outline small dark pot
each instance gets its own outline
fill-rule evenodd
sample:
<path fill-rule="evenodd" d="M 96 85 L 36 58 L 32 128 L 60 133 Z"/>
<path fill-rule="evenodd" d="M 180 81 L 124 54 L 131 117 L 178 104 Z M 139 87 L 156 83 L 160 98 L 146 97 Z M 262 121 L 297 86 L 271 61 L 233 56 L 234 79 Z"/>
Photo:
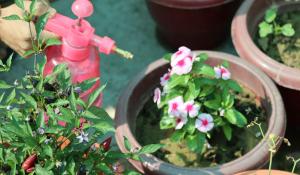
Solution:
<path fill-rule="evenodd" d="M 263 19 L 265 11 L 271 6 L 273 1 L 265 0 L 246 0 L 242 5 L 234 18 L 232 25 L 232 37 L 235 48 L 239 54 L 241 58 L 245 59 L 255 65 L 261 69 L 275 81 L 278 85 L 283 86 L 279 88 L 283 98 L 287 112 L 288 120 L 288 125 L 294 125 L 299 126 L 300 122 L 300 110 L 299 106 L 300 92 L 300 69 L 289 67 L 283 64 L 278 62 L 271 58 L 258 48 L 253 40 L 258 29 L 258 24 Z M 274 2 L 279 8 L 279 12 L 283 13 L 287 11 L 300 9 L 300 1 L 294 1 L 274 0 Z"/>
<path fill-rule="evenodd" d="M 174 49 L 184 45 L 193 49 L 210 49 L 215 47 L 223 41 L 229 33 L 231 21 L 242 0 L 171 0 L 146 0 L 148 8 L 153 18 L 157 22 L 158 33 L 162 41 Z"/>
<path fill-rule="evenodd" d="M 254 92 L 261 100 L 263 106 L 266 110 L 268 119 L 268 129 L 265 137 L 272 133 L 279 136 L 284 136 L 286 125 L 286 118 L 282 100 L 278 90 L 273 82 L 262 72 L 253 66 L 237 57 L 231 55 L 218 52 L 207 52 L 209 56 L 208 64 L 213 65 L 219 65 L 225 60 L 229 62 L 231 71 L 233 78 Z M 116 125 L 116 135 L 117 143 L 122 152 L 126 152 L 123 139 L 123 136 L 126 136 L 134 147 L 140 147 L 140 145 L 133 134 L 132 129 L 134 130 L 136 126 L 136 117 L 159 83 L 161 76 L 169 69 L 169 64 L 163 60 L 158 60 L 147 67 L 145 71 L 137 75 L 133 81 L 129 85 L 120 98 L 117 106 L 115 119 Z M 217 175 L 219 174 L 232 175 L 236 173 L 259 168 L 263 166 L 269 159 L 269 148 L 267 142 L 261 142 L 250 151 L 240 158 L 224 164 L 208 168 L 188 168 L 178 167 L 162 161 L 151 155 L 143 156 L 144 162 L 143 164 L 139 162 L 131 160 L 130 161 L 140 172 L 148 174 L 167 175 L 200 175 Z"/>

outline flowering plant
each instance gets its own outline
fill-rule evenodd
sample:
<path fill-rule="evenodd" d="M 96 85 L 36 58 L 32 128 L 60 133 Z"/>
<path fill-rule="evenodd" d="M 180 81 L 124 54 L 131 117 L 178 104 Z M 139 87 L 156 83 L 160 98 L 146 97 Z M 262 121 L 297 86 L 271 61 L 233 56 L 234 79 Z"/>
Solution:
<path fill-rule="evenodd" d="M 117 148 L 113 147 L 111 143 L 113 139 L 114 130 L 113 121 L 103 109 L 93 106 L 94 102 L 103 90 L 105 86 L 100 87 L 91 94 L 87 102 L 80 99 L 79 93 L 85 91 L 93 86 L 97 79 L 87 80 L 79 84 L 73 85 L 71 81 L 71 76 L 65 64 L 57 65 L 52 74 L 44 77 L 42 73 L 47 59 L 43 59 L 42 63 L 38 64 L 36 72 L 28 74 L 21 80 L 15 81 L 12 86 L 3 81 L 0 81 L 0 89 L 12 90 L 7 96 L 4 92 L 0 97 L 0 174 L 23 174 L 27 173 L 40 175 L 57 174 L 80 174 L 85 173 L 92 174 L 96 174 L 100 172 L 107 174 L 120 174 L 139 173 L 121 170 L 118 161 L 121 158 L 129 158 L 140 160 L 139 155 L 148 153 L 152 153 L 161 147 L 161 145 L 149 145 L 139 149 L 132 148 L 127 139 L 124 137 L 129 153 L 125 154 L 121 153 Z"/>
<path fill-rule="evenodd" d="M 207 54 L 203 53 L 196 55 L 189 49 L 185 47 L 180 47 L 176 53 L 166 55 L 164 58 L 170 62 L 171 68 L 166 74 L 161 77 L 161 81 L 162 91 L 159 87 L 154 90 L 154 101 L 162 111 L 163 115 L 160 122 L 160 129 L 176 129 L 170 139 L 176 141 L 184 140 L 190 150 L 201 153 L 205 144 L 208 144 L 208 139 L 212 137 L 213 131 L 222 131 L 229 142 L 232 137 L 233 127 L 243 127 L 247 124 L 247 120 L 244 115 L 234 108 L 235 98 L 235 93 L 239 93 L 243 90 L 238 83 L 231 79 L 231 74 L 228 69 L 228 63 L 226 62 L 213 68 L 204 62 L 209 58 Z"/>

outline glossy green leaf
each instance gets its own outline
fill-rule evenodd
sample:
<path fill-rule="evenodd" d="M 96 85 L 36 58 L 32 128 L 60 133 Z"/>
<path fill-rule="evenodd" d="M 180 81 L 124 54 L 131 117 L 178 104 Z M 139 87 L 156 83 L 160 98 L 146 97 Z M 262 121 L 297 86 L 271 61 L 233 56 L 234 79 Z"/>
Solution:
<path fill-rule="evenodd" d="M 225 136 L 228 141 L 231 141 L 232 135 L 232 128 L 228 125 L 224 125 L 222 128 Z"/>
<path fill-rule="evenodd" d="M 184 138 L 186 132 L 182 129 L 181 130 L 177 130 L 174 132 L 173 133 L 170 138 L 172 140 L 170 141 L 177 142 L 178 142 Z"/>
<path fill-rule="evenodd" d="M 277 16 L 277 11 L 278 11 L 277 7 L 274 6 L 270 8 L 266 11 L 265 16 L 265 21 L 267 21 L 269 23 L 273 22 Z"/>
<path fill-rule="evenodd" d="M 175 124 L 175 122 L 174 118 L 172 118 L 168 116 L 163 116 L 161 120 L 160 121 L 160 129 L 167 129 L 174 128 Z"/>
<path fill-rule="evenodd" d="M 21 20 L 21 18 L 17 15 L 11 15 L 9 16 L 3 17 L 3 19 L 8 20 Z"/>
<path fill-rule="evenodd" d="M 20 8 L 24 10 L 25 10 L 24 4 L 23 0 L 15 0 L 15 4 Z"/>
<path fill-rule="evenodd" d="M 230 123 L 239 127 L 242 127 L 246 125 L 247 124 L 247 120 L 243 114 L 238 111 L 234 109 L 230 109 L 225 111 L 225 115 L 224 115 L 225 117 Z"/>
<path fill-rule="evenodd" d="M 172 53 L 169 53 L 167 54 L 162 57 L 166 60 L 170 62 L 171 61 Z"/>
<path fill-rule="evenodd" d="M 274 32 L 273 25 L 271 24 L 265 23 L 267 22 L 263 22 L 259 24 L 259 34 L 261 38 L 263 38 Z"/>
<path fill-rule="evenodd" d="M 37 108 L 37 103 L 33 97 L 22 92 L 20 92 L 21 97 L 22 96 L 26 103 L 27 104 L 31 107 L 35 109 Z"/>
<path fill-rule="evenodd" d="M 15 98 L 16 96 L 16 92 L 14 88 L 9 95 L 7 97 L 5 102 L 6 104 L 10 104 Z"/>
<path fill-rule="evenodd" d="M 8 89 L 14 87 L 10 85 L 5 82 L 6 81 L 0 80 L 0 89 Z"/>
<path fill-rule="evenodd" d="M 36 6 L 37 0 L 32 0 L 30 6 L 30 12 L 31 14 L 35 14 L 36 12 Z"/>
<path fill-rule="evenodd" d="M 188 75 L 180 75 L 182 76 L 176 75 L 172 75 L 167 85 L 166 86 L 167 89 L 171 89 L 177 86 L 186 86 L 189 80 L 190 76 Z"/>
<path fill-rule="evenodd" d="M 137 153 L 142 154 L 150 154 L 154 153 L 160 149 L 165 145 L 162 144 L 152 144 L 144 146 L 139 150 L 139 152 Z"/>
<path fill-rule="evenodd" d="M 49 17 L 49 13 L 46 13 L 44 14 L 39 17 L 35 26 L 37 35 L 38 40 L 39 39 L 41 34 L 44 29 L 45 26 L 47 22 Z"/>
<path fill-rule="evenodd" d="M 87 108 L 91 107 L 93 104 L 99 97 L 104 89 L 105 89 L 106 85 L 107 84 L 103 85 L 92 93 L 90 95 L 88 99 L 88 103 Z"/>
<path fill-rule="evenodd" d="M 125 148 L 128 150 L 126 151 L 131 151 L 132 147 L 132 146 L 127 137 L 124 136 L 124 142 Z"/>
<path fill-rule="evenodd" d="M 99 79 L 99 77 L 95 78 L 94 78 L 83 81 L 83 82 L 78 84 L 77 86 L 80 87 L 81 91 L 83 91 L 83 92 L 88 90 L 89 89 L 93 86 L 95 85 L 95 84 Z"/>
<path fill-rule="evenodd" d="M 281 29 L 282 29 L 282 34 L 285 36 L 290 37 L 294 35 L 295 35 L 295 31 L 292 25 L 293 24 L 288 23 L 288 24 L 283 25 Z"/>
<path fill-rule="evenodd" d="M 50 47 L 48 46 L 61 45 L 62 44 L 61 40 L 60 40 L 56 38 L 51 38 L 47 40 L 46 39 L 46 44 L 45 48 Z"/>
<path fill-rule="evenodd" d="M 206 141 L 205 134 L 201 133 L 197 133 L 196 135 L 192 135 L 188 136 L 186 142 L 187 140 L 187 145 L 190 150 L 197 153 L 201 153 L 204 147 L 205 141 Z"/>

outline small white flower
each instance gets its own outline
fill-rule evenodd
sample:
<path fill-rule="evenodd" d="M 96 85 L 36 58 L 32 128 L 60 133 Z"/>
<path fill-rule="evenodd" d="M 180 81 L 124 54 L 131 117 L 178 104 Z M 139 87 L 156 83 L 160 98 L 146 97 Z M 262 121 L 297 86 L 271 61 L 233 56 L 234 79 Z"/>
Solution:
<path fill-rule="evenodd" d="M 194 103 L 194 100 L 189 101 L 185 102 L 183 106 L 181 107 L 184 107 L 180 110 L 184 113 L 183 114 L 187 116 L 188 114 L 189 116 L 189 117 L 193 118 L 197 116 L 199 112 L 200 108 L 200 105 Z"/>
<path fill-rule="evenodd" d="M 41 135 L 43 135 L 45 133 L 45 129 L 41 127 L 40 126 L 37 130 L 37 132 Z"/>
<path fill-rule="evenodd" d="M 212 130 L 214 126 L 213 119 L 211 115 L 206 113 L 203 113 L 198 116 L 198 119 L 196 119 L 195 126 L 200 132 L 206 133 L 211 130 Z"/>
<path fill-rule="evenodd" d="M 82 131 L 79 136 L 75 137 L 79 140 L 79 143 L 84 143 L 82 142 L 87 143 L 89 141 L 88 134 L 89 133 L 85 133 Z"/>
<path fill-rule="evenodd" d="M 56 161 L 55 164 L 56 167 L 58 168 L 62 166 L 62 162 L 60 161 Z"/>
<path fill-rule="evenodd" d="M 219 112 L 219 114 L 222 118 L 224 116 L 225 112 L 225 110 L 224 109 L 220 109 Z"/>
<path fill-rule="evenodd" d="M 19 84 L 18 80 L 15 80 L 14 82 L 14 86 L 18 86 Z"/>
<path fill-rule="evenodd" d="M 230 74 L 229 70 L 222 66 L 216 66 L 218 67 L 214 67 L 215 75 L 216 78 L 218 79 L 222 78 L 223 80 L 227 80 L 231 78 L 231 72 Z"/>
<path fill-rule="evenodd" d="M 74 90 L 75 93 L 80 94 L 81 92 L 81 88 L 79 87 L 75 87 Z"/>
<path fill-rule="evenodd" d="M 154 91 L 154 95 L 153 99 L 154 103 L 157 103 L 159 105 L 161 101 L 161 90 L 158 88 L 157 87 Z"/>
<path fill-rule="evenodd" d="M 186 124 L 188 120 L 187 117 L 186 117 L 182 115 L 180 116 L 179 116 L 175 118 L 176 120 L 176 125 L 175 129 L 177 130 L 182 129 L 182 127 Z"/>
<path fill-rule="evenodd" d="M 9 105 L 5 108 L 9 111 L 13 109 L 14 108 L 10 105 Z"/>
<path fill-rule="evenodd" d="M 29 122 L 30 120 L 31 119 L 27 116 L 25 119 L 26 122 Z"/>
<path fill-rule="evenodd" d="M 53 139 L 51 138 L 47 139 L 43 142 L 46 144 L 52 143 Z"/>
<path fill-rule="evenodd" d="M 180 116 L 181 114 L 180 108 L 181 110 L 184 103 L 183 102 L 183 98 L 182 96 L 178 96 L 174 98 L 168 102 L 168 106 L 169 106 L 168 110 L 168 114 L 170 114 L 172 116 Z"/>

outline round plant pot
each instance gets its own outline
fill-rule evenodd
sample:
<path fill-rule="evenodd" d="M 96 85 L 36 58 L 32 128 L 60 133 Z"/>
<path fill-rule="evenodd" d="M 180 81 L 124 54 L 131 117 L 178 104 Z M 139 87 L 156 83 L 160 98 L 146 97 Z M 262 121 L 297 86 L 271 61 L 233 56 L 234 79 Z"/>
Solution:
<path fill-rule="evenodd" d="M 279 136 L 284 136 L 286 125 L 286 118 L 282 100 L 278 90 L 272 81 L 263 73 L 258 69 L 237 57 L 227 54 L 216 52 L 204 51 L 209 55 L 209 59 L 207 63 L 213 66 L 221 64 L 225 60 L 229 62 L 230 66 L 229 70 L 231 71 L 233 78 L 254 92 L 261 100 L 262 104 L 266 111 L 268 119 L 268 129 L 266 135 L 272 133 Z M 115 119 L 116 125 L 116 139 L 121 151 L 126 152 L 124 144 L 123 137 L 126 136 L 134 147 L 140 147 L 140 145 L 135 138 L 133 132 L 136 126 L 136 118 L 146 102 L 152 95 L 154 90 L 158 85 L 160 81 L 160 77 L 169 69 L 169 63 L 161 59 L 151 64 L 142 72 L 135 77 L 124 92 L 120 98 L 117 106 Z M 140 172 L 148 174 L 168 175 L 173 174 L 203 175 L 220 174 L 226 174 L 230 175 L 241 172 L 262 167 L 268 160 L 269 154 L 267 142 L 263 141 L 258 144 L 250 151 L 241 157 L 228 163 L 213 167 L 207 168 L 185 168 L 176 166 L 162 161 L 151 155 L 145 155 L 142 157 L 145 162 L 141 163 L 133 160 L 129 160 Z M 194 52 L 198 54 L 201 52 Z"/>
<path fill-rule="evenodd" d="M 253 171 L 249 171 L 236 174 L 237 175 L 269 175 L 269 171 L 267 170 L 255 170 Z M 293 173 L 285 172 L 284 171 L 272 170 L 271 173 L 271 175 L 294 175 Z"/>
<path fill-rule="evenodd" d="M 226 37 L 230 30 L 230 24 L 233 17 L 242 0 L 146 0 L 150 13 L 157 24 L 158 34 L 162 42 L 174 49 L 184 45 L 193 49 L 210 49 L 221 43 Z"/>
<path fill-rule="evenodd" d="M 235 48 L 240 56 L 261 69 L 268 75 L 278 84 L 283 87 L 279 88 L 285 103 L 285 106 L 287 110 L 287 115 L 289 119 L 289 124 L 294 125 L 299 125 L 300 121 L 300 112 L 298 100 L 300 99 L 300 69 L 289 67 L 283 64 L 278 62 L 271 58 L 257 47 L 252 38 L 254 38 L 255 34 L 257 31 L 259 22 L 264 18 L 264 14 L 266 10 L 272 5 L 269 0 L 246 0 L 241 6 L 233 20 L 232 27 L 232 37 Z M 283 13 L 287 11 L 300 9 L 300 1 L 291 1 L 275 0 L 274 2 L 279 8 L 279 13 Z"/>

